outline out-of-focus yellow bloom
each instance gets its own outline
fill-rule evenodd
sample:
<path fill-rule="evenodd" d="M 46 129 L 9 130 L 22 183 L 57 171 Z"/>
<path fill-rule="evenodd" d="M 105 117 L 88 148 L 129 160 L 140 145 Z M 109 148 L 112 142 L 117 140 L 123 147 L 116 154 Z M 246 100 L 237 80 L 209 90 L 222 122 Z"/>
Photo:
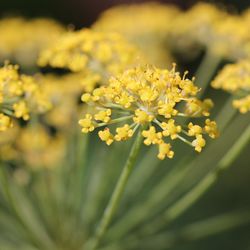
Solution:
<path fill-rule="evenodd" d="M 45 168 L 52 168 L 58 166 L 62 161 L 65 154 L 66 146 L 66 142 L 64 137 L 60 135 L 50 135 L 49 131 L 48 131 L 43 127 L 39 125 L 33 125 L 35 126 L 28 127 L 21 130 L 18 136 L 15 147 L 17 148 L 19 154 L 19 158 L 25 161 L 28 166 L 34 169 Z"/>
<path fill-rule="evenodd" d="M 228 15 L 221 20 L 213 25 L 213 33 L 211 37 L 205 41 L 206 46 L 213 51 L 216 55 L 226 59 L 235 60 L 247 57 L 249 57 L 250 53 L 250 39 L 249 26 L 242 16 L 236 15 Z"/>
<path fill-rule="evenodd" d="M 169 53 L 167 47 L 168 35 L 169 31 L 172 27 L 175 17 L 181 13 L 175 6 L 151 2 L 152 3 L 121 5 L 113 7 L 104 12 L 92 27 L 94 29 L 100 31 L 117 32 L 121 34 L 133 43 L 135 43 L 145 54 L 150 61 L 150 62 L 159 66 L 169 66 L 172 62 L 172 58 Z"/>
<path fill-rule="evenodd" d="M 79 31 L 72 31 L 65 34 L 52 45 L 41 53 L 38 63 L 41 66 L 49 65 L 56 68 L 66 68 L 73 72 L 81 72 L 86 80 L 87 84 L 90 86 L 89 90 L 91 91 L 96 84 L 99 83 L 105 82 L 109 76 L 123 72 L 128 67 L 137 63 L 140 58 L 140 54 L 136 48 L 124 40 L 118 33 L 97 32 L 89 29 L 84 29 Z"/>
<path fill-rule="evenodd" d="M 0 113 L 0 132 L 5 131 L 9 128 L 11 128 L 13 125 L 11 120 L 9 116 L 3 115 L 5 114 Z"/>
<path fill-rule="evenodd" d="M 82 92 L 92 89 L 92 84 L 85 80 L 84 75 L 80 73 L 76 74 L 69 74 L 61 76 L 57 75 L 49 74 L 44 75 L 40 74 L 35 76 L 36 80 L 43 86 L 43 90 L 45 94 L 52 104 L 53 108 L 45 114 L 44 118 L 48 124 L 61 130 L 69 130 L 70 126 L 74 126 L 74 125 L 78 119 L 78 113 L 80 97 Z"/>
<path fill-rule="evenodd" d="M 203 3 L 198 3 L 190 9 L 177 17 L 173 23 L 172 29 L 170 31 L 170 41 L 173 49 L 188 55 L 192 55 L 198 52 L 203 48 L 206 48 L 219 57 L 232 60 L 246 57 L 250 55 L 250 44 L 249 21 L 247 23 L 247 13 L 245 18 L 240 15 L 234 15 L 229 13 L 223 9 L 218 7 L 213 4 Z"/>
<path fill-rule="evenodd" d="M 19 136 L 20 129 L 16 123 L 13 127 L 12 125 L 11 128 L 9 128 L 3 133 L 0 132 L 0 159 L 3 161 L 9 161 L 17 159 L 18 155 L 17 151 L 13 146 L 13 145 L 17 140 L 18 134 Z"/>
<path fill-rule="evenodd" d="M 170 35 L 169 40 L 173 49 L 178 51 L 180 51 L 186 55 L 190 55 L 197 54 L 200 50 L 211 37 L 213 32 L 213 28 L 215 24 L 224 18 L 225 12 L 221 11 L 215 6 L 211 4 L 205 3 L 198 3 L 190 9 L 177 16 L 172 24 L 172 26 L 169 31 Z"/>
<path fill-rule="evenodd" d="M 43 113 L 51 108 L 51 104 L 43 91 L 41 86 L 37 83 L 33 77 L 24 75 L 20 75 L 18 72 L 18 66 L 15 66 L 6 64 L 4 67 L 0 68 L 0 127 L 0 131 L 3 131 L 12 126 L 11 118 L 14 117 L 19 118 L 23 118 L 24 120 L 28 120 L 31 112 L 38 113 Z"/>
<path fill-rule="evenodd" d="M 127 140 L 132 137 L 140 126 L 143 127 L 142 135 L 145 139 L 144 141 L 145 145 L 156 144 L 159 146 L 159 153 L 158 158 L 163 159 L 166 157 L 172 158 L 174 153 L 171 149 L 171 144 L 165 142 L 172 140 L 179 139 L 194 147 L 196 151 L 200 152 L 205 145 L 205 140 L 202 136 L 207 133 L 210 137 L 214 138 L 218 135 L 215 121 L 206 120 L 205 129 L 192 123 L 189 124 L 189 131 L 186 131 L 184 126 L 179 125 L 177 117 L 203 117 L 209 115 L 208 107 L 198 100 L 196 96 L 199 90 L 194 84 L 193 81 L 186 78 L 186 74 L 182 77 L 175 70 L 175 66 L 170 70 L 164 70 L 148 65 L 146 66 L 139 66 L 128 70 L 116 77 L 111 77 L 109 84 L 96 89 L 90 94 L 83 94 L 82 99 L 90 106 L 90 112 L 85 114 L 85 117 L 79 121 L 83 133 L 88 133 L 99 127 L 105 127 L 103 131 L 99 131 L 99 137 L 109 145 L 114 141 L 120 141 Z M 185 105 L 177 105 L 190 102 L 196 97 L 196 105 L 200 108 L 194 113 L 186 112 Z M 113 135 L 111 131 L 112 124 L 121 123 L 124 125 L 114 128 L 115 134 Z M 190 137 L 196 137 L 191 141 L 187 140 Z"/>
<path fill-rule="evenodd" d="M 3 161 L 10 161 L 18 163 L 22 162 L 26 164 L 30 168 L 37 170 L 43 168 L 52 168 L 56 167 L 60 165 L 64 159 L 66 151 L 66 134 L 61 133 L 60 131 L 52 135 L 48 129 L 40 124 L 35 123 L 29 125 L 25 127 L 19 127 L 16 123 L 13 128 L 9 129 L 4 133 L 1 133 L 0 140 L 0 159 Z"/>
<path fill-rule="evenodd" d="M 232 94 L 236 98 L 233 102 L 233 106 L 238 109 L 241 113 L 245 113 L 249 111 L 250 111 L 250 64 L 249 60 L 243 60 L 233 64 L 229 64 L 225 66 L 217 76 L 212 83 L 212 86 L 217 89 L 222 89 Z"/>
<path fill-rule="evenodd" d="M 29 20 L 19 17 L 14 17 L 12 18 L 5 18 L 0 21 L 0 32 L 1 36 L 0 43 L 0 60 L 11 60 L 16 62 L 20 64 L 24 67 L 36 66 L 37 57 L 39 52 L 50 44 L 55 39 L 66 30 L 60 24 L 55 21 L 51 19 L 43 18 L 38 18 Z"/>

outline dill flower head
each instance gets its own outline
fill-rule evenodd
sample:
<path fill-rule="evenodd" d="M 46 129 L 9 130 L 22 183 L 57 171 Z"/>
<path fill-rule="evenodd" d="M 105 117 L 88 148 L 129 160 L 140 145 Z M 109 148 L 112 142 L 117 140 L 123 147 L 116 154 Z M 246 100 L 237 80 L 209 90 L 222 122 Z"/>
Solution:
<path fill-rule="evenodd" d="M 210 39 L 213 33 L 213 28 L 215 24 L 224 18 L 225 13 L 218 8 L 212 4 L 202 2 L 194 5 L 193 7 L 175 18 L 169 33 L 170 34 L 169 38 L 171 46 L 174 50 L 179 51 L 187 55 L 192 56 L 197 53 L 200 49 L 206 45 L 206 41 Z"/>
<path fill-rule="evenodd" d="M 189 123 L 187 128 L 179 123 L 179 118 L 184 117 L 196 118 L 209 116 L 209 110 L 213 105 L 212 101 L 208 99 L 201 101 L 196 98 L 198 87 L 194 85 L 193 80 L 186 79 L 186 74 L 182 77 L 175 70 L 175 66 L 170 70 L 164 70 L 148 65 L 146 66 L 139 66 L 128 70 L 116 77 L 111 77 L 108 85 L 95 89 L 91 94 L 87 93 L 83 94 L 82 101 L 87 103 L 90 107 L 91 112 L 87 113 L 79 122 L 83 133 L 92 132 L 95 128 L 104 127 L 98 134 L 101 140 L 106 142 L 109 145 L 116 141 L 120 141 L 127 140 L 133 136 L 138 128 L 142 126 L 142 132 L 140 132 L 145 139 L 143 144 L 147 145 L 156 144 L 159 148 L 158 158 L 163 159 L 166 157 L 172 158 L 174 154 L 171 148 L 170 140 L 180 139 L 196 149 L 199 153 L 206 144 L 203 134 L 207 134 L 213 138 L 217 137 L 218 133 L 215 121 L 208 120 L 207 118 L 203 127 L 193 122 Z M 112 129 L 112 124 L 117 124 L 122 123 Z"/>
<path fill-rule="evenodd" d="M 205 3 L 198 3 L 189 10 L 178 16 L 173 23 L 173 27 L 169 30 L 170 36 L 170 41 L 173 48 L 178 51 L 179 50 L 183 53 L 187 54 L 191 53 L 191 55 L 198 52 L 205 47 L 215 55 L 222 58 L 233 60 L 249 56 L 250 50 L 250 44 L 249 46 L 250 37 L 248 27 L 247 17 L 231 14 L 224 9 L 220 8 L 213 4 Z"/>
<path fill-rule="evenodd" d="M 0 68 L 0 131 L 4 131 L 11 127 L 12 127 L 12 117 L 18 118 L 22 118 L 24 120 L 28 120 L 31 112 L 38 113 L 43 113 L 51 108 L 51 104 L 43 92 L 41 87 L 36 82 L 33 77 L 25 75 L 20 75 L 18 71 L 18 66 L 15 66 L 6 64 L 4 67 Z"/>
<path fill-rule="evenodd" d="M 161 66 L 172 63 L 171 56 L 166 47 L 168 39 L 168 34 L 174 18 L 180 13 L 180 10 L 173 6 L 154 2 L 148 2 L 150 3 L 134 4 L 125 4 L 116 6 L 109 9 L 102 13 L 98 20 L 94 24 L 92 27 L 94 30 L 110 32 L 116 32 L 121 34 L 131 42 L 135 44 L 144 52 L 151 63 Z"/>
<path fill-rule="evenodd" d="M 42 52 L 37 63 L 41 66 L 49 65 L 56 68 L 63 68 L 68 69 L 73 72 L 83 72 L 91 86 L 102 81 L 104 81 L 111 75 L 120 73 L 130 65 L 134 65 L 138 58 L 139 54 L 136 48 L 127 42 L 119 35 L 114 33 L 100 32 L 93 31 L 89 29 L 83 29 L 79 31 L 71 31 L 65 34 L 47 49 Z"/>
<path fill-rule="evenodd" d="M 0 21 L 0 32 L 1 36 L 0 43 L 0 58 L 2 61 L 6 60 L 12 60 L 24 66 L 32 66 L 36 65 L 37 56 L 39 52 L 50 44 L 55 39 L 62 33 L 66 30 L 60 24 L 55 21 L 51 19 L 45 18 L 38 18 L 29 20 L 19 17 L 13 17 L 11 18 L 5 18 Z"/>
<path fill-rule="evenodd" d="M 217 76 L 212 83 L 212 86 L 217 89 L 222 89 L 230 93 L 234 96 L 235 96 L 235 100 L 233 102 L 233 106 L 238 109 L 241 113 L 245 113 L 249 111 L 250 111 L 250 64 L 249 60 L 242 60 L 238 62 L 233 64 L 229 64 L 225 66 Z"/>
<path fill-rule="evenodd" d="M 213 26 L 213 31 L 211 37 L 205 40 L 205 43 L 208 48 L 212 50 L 215 54 L 220 56 L 220 57 L 232 60 L 237 60 L 249 56 L 250 52 L 250 45 L 249 47 L 250 40 L 249 25 L 243 17 L 239 15 L 235 15 L 227 14 L 220 21 L 216 22 Z"/>

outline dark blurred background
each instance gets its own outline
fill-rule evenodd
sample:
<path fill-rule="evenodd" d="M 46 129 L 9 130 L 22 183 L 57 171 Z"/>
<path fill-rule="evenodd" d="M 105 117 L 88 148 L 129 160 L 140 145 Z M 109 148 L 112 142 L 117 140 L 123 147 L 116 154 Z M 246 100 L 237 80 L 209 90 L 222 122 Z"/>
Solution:
<path fill-rule="evenodd" d="M 123 3 L 129 3 L 150 2 L 143 0 L 0 0 L 0 16 L 11 15 L 15 14 L 18 15 L 23 15 L 29 17 L 45 16 L 52 17 L 59 20 L 64 23 L 69 24 L 69 23 L 74 24 L 77 28 L 90 25 L 95 21 L 99 14 L 104 10 L 112 6 Z M 206 1 L 211 2 L 218 4 L 225 4 L 229 8 L 235 11 L 239 11 L 249 6 L 250 6 L 250 0 L 222 0 L 218 1 L 214 0 L 215 1 Z M 195 0 L 163 0 L 158 2 L 160 2 L 176 4 L 182 8 L 187 8 L 197 2 L 202 2 Z"/>

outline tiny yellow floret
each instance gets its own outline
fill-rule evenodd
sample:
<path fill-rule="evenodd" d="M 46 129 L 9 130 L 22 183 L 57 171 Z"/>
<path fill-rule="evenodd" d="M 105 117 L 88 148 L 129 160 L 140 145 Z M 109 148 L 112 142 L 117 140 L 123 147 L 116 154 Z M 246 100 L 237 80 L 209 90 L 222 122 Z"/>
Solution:
<path fill-rule="evenodd" d="M 171 159 L 172 157 L 173 159 L 174 153 L 171 149 L 171 145 L 168 143 L 162 143 L 160 144 L 159 145 L 159 149 L 158 158 L 161 160 L 165 159 L 165 157 L 167 157 Z"/>
<path fill-rule="evenodd" d="M 114 137 L 116 141 L 120 141 L 130 139 L 128 138 L 132 137 L 133 133 L 133 131 L 128 124 L 126 124 L 122 127 L 118 127 L 116 130 L 116 134 L 115 137 Z"/>
<path fill-rule="evenodd" d="M 107 145 L 111 145 L 112 144 L 114 140 L 114 136 L 111 134 L 109 129 L 107 128 L 106 127 L 103 131 L 99 131 L 98 134 L 101 140 L 106 142 Z"/>
<path fill-rule="evenodd" d="M 195 140 L 192 141 L 193 148 L 194 147 L 196 148 L 194 149 L 198 152 L 201 152 L 203 147 L 206 145 L 206 142 L 202 136 L 203 135 L 197 135 Z"/>
<path fill-rule="evenodd" d="M 82 128 L 82 132 L 85 133 L 87 133 L 93 131 L 95 127 L 94 126 L 93 122 L 92 121 L 92 116 L 90 114 L 86 114 L 85 117 L 86 118 L 84 118 L 80 120 L 79 119 L 79 124 Z"/>

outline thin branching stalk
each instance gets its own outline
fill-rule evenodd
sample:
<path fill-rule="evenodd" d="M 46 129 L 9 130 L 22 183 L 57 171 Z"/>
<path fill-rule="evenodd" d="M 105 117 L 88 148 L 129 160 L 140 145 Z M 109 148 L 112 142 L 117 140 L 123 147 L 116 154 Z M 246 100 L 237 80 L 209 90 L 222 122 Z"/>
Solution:
<path fill-rule="evenodd" d="M 201 63 L 198 68 L 195 74 L 196 82 L 197 86 L 201 88 L 200 93 L 199 91 L 199 96 L 202 96 L 205 92 L 209 84 L 216 72 L 222 60 L 223 59 L 210 50 L 207 50 L 203 58 Z"/>
<path fill-rule="evenodd" d="M 141 131 L 139 131 L 133 145 L 126 163 L 115 187 L 109 202 L 104 212 L 93 239 L 90 240 L 88 246 L 87 244 L 89 250 L 93 250 L 97 248 L 109 225 L 116 211 L 119 204 L 127 183 L 130 175 L 135 165 L 138 154 L 141 147 L 142 142 L 142 138 Z"/>
<path fill-rule="evenodd" d="M 154 246 L 157 246 L 157 249 L 171 249 L 179 245 L 184 245 L 192 241 L 196 241 L 202 239 L 228 231 L 232 230 L 239 227 L 243 226 L 249 223 L 250 219 L 250 212 L 247 210 L 238 210 L 240 211 L 229 212 L 219 215 L 200 220 L 184 226 L 176 230 L 167 231 L 147 238 L 142 240 L 132 236 L 126 239 L 127 244 L 126 245 L 127 248 L 132 248 L 140 246 L 141 249 L 154 249 Z M 110 246 L 103 248 L 101 250 L 108 250 Z"/>
<path fill-rule="evenodd" d="M 6 171 L 5 166 L 1 165 L 0 168 L 0 172 L 1 184 L 2 190 L 7 201 L 17 220 L 27 232 L 27 234 L 34 246 L 42 246 L 47 248 L 48 249 L 53 249 L 54 245 L 47 236 L 48 235 L 42 235 L 36 236 L 40 233 L 34 231 L 28 224 L 19 211 L 20 209 L 18 204 L 15 200 L 15 196 L 12 191 L 10 187 L 10 183 L 7 172 Z M 46 239 L 46 241 L 42 240 Z"/>
<path fill-rule="evenodd" d="M 218 179 L 221 174 L 226 168 L 230 167 L 233 162 L 244 148 L 249 142 L 250 138 L 250 126 L 248 126 L 238 139 L 232 146 L 226 154 L 220 161 L 216 167 L 201 179 L 197 185 L 196 185 L 175 203 L 166 210 L 163 215 L 160 219 L 155 220 L 155 222 L 150 224 L 150 232 L 148 231 L 147 233 L 152 233 L 152 228 L 154 232 L 160 229 L 179 217 L 181 215 L 201 197 Z"/>
<path fill-rule="evenodd" d="M 143 220 L 151 210 L 156 212 L 161 208 L 159 205 L 162 200 L 167 200 L 171 194 L 181 181 L 183 183 L 185 175 L 189 172 L 191 172 L 194 165 L 192 164 L 187 164 L 190 157 L 192 160 L 192 155 L 188 155 L 188 157 L 184 158 L 179 164 L 175 165 L 172 171 L 161 180 L 157 184 L 151 191 L 150 197 L 145 201 L 134 206 L 130 209 L 126 211 L 122 218 L 113 226 L 109 232 L 107 237 L 110 239 L 115 238 L 120 238 L 127 233 L 137 224 L 143 221 Z M 217 116 L 215 120 L 220 120 L 219 126 L 221 131 L 224 131 L 227 126 L 233 118 L 237 112 L 236 110 L 232 108 L 232 100 L 230 97 L 222 108 L 221 111 Z M 145 162 L 150 162 L 150 155 L 151 154 L 147 153 L 144 158 Z M 185 165 L 186 163 L 187 167 L 179 168 L 184 165 Z M 134 192 L 137 193 L 138 189 L 136 188 Z"/>

